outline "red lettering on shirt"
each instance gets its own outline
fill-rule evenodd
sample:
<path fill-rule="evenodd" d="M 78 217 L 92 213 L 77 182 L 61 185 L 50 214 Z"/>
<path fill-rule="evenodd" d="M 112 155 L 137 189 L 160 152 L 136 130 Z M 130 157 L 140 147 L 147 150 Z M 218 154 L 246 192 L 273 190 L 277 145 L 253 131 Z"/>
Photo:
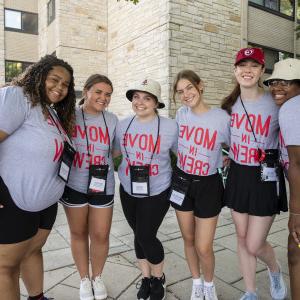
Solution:
<path fill-rule="evenodd" d="M 59 161 L 60 158 L 63 152 L 64 147 L 63 142 L 59 141 L 55 138 L 54 140 L 55 144 L 55 154 L 53 160 L 53 162 Z"/>
<path fill-rule="evenodd" d="M 192 142 L 197 145 L 212 151 L 214 149 L 217 137 L 217 132 L 215 129 L 212 133 L 208 128 L 196 127 L 194 126 L 190 128 L 188 125 L 180 125 L 179 132 L 179 138 L 180 138 L 189 142 L 192 138 Z"/>
<path fill-rule="evenodd" d="M 155 152 L 154 151 L 155 144 L 156 144 L 155 153 L 159 154 L 160 150 L 161 136 L 158 137 L 158 139 L 151 134 L 134 134 L 128 133 L 123 135 L 123 137 L 122 146 L 127 147 L 140 149 L 138 150 L 143 151 L 147 151 L 151 153 Z"/>
<path fill-rule="evenodd" d="M 269 134 L 270 125 L 272 116 L 270 115 L 266 118 L 265 122 L 263 122 L 261 113 L 257 115 L 257 116 L 253 114 L 249 114 L 249 121 L 245 113 L 241 114 L 241 115 L 237 113 L 232 113 L 230 126 L 233 128 L 241 129 L 240 128 L 243 124 L 242 128 L 246 130 L 247 132 L 252 133 L 251 124 L 255 134 L 267 137 Z M 250 119 L 250 124 L 249 122 Z"/>
<path fill-rule="evenodd" d="M 206 176 L 209 174 L 210 164 L 201 160 L 197 159 L 196 158 L 178 151 L 178 159 L 180 167 L 183 170 L 187 173 L 200 176 Z"/>

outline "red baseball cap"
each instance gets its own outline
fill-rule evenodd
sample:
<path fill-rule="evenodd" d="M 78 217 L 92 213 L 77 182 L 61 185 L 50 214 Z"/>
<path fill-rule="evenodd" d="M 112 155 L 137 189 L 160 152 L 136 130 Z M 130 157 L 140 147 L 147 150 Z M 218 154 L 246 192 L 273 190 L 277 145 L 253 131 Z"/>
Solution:
<path fill-rule="evenodd" d="M 248 59 L 251 59 L 257 62 L 262 65 L 265 65 L 265 59 L 263 50 L 260 48 L 244 48 L 239 50 L 236 56 L 235 65 L 237 65 L 240 61 Z"/>

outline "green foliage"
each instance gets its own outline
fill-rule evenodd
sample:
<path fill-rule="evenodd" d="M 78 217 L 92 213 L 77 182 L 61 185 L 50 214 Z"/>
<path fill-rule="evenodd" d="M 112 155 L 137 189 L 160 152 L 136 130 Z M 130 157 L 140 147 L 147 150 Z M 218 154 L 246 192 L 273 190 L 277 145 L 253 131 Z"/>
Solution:
<path fill-rule="evenodd" d="M 136 4 L 140 1 L 138 0 L 125 0 L 128 1 L 133 2 L 133 4 Z M 121 0 L 116 0 L 119 1 Z"/>
<path fill-rule="evenodd" d="M 118 169 L 122 161 L 123 156 L 121 154 L 120 156 L 113 158 L 114 170 L 114 171 L 118 171 Z"/>

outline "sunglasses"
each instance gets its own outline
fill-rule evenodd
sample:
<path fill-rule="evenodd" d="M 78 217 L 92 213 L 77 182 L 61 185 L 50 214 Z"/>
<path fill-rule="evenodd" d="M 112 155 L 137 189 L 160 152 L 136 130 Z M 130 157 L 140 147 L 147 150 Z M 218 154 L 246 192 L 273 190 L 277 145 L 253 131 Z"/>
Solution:
<path fill-rule="evenodd" d="M 292 80 L 271 80 L 268 82 L 268 86 L 271 87 L 275 87 L 280 86 L 284 88 L 286 88 L 290 86 L 290 85 L 294 83 L 294 81 Z"/>

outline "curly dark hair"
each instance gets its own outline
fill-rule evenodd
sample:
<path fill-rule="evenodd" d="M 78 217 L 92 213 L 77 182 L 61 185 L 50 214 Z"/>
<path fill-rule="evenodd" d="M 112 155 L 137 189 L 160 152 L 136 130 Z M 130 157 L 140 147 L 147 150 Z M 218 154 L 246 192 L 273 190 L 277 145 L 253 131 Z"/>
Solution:
<path fill-rule="evenodd" d="M 43 57 L 36 63 L 30 66 L 21 74 L 12 80 L 11 84 L 22 87 L 25 95 L 29 98 L 33 106 L 40 104 L 42 108 L 43 114 L 47 117 L 49 113 L 46 106 L 48 104 L 47 99 L 45 86 L 45 82 L 49 72 L 51 70 L 56 66 L 60 66 L 66 69 L 70 74 L 70 82 L 68 88 L 68 94 L 63 100 L 53 105 L 53 107 L 56 111 L 59 117 L 61 124 L 69 136 L 71 135 L 75 121 L 75 109 L 76 97 L 74 87 L 74 83 L 73 68 L 68 63 L 61 59 L 60 59 L 53 55 L 47 55 Z"/>

